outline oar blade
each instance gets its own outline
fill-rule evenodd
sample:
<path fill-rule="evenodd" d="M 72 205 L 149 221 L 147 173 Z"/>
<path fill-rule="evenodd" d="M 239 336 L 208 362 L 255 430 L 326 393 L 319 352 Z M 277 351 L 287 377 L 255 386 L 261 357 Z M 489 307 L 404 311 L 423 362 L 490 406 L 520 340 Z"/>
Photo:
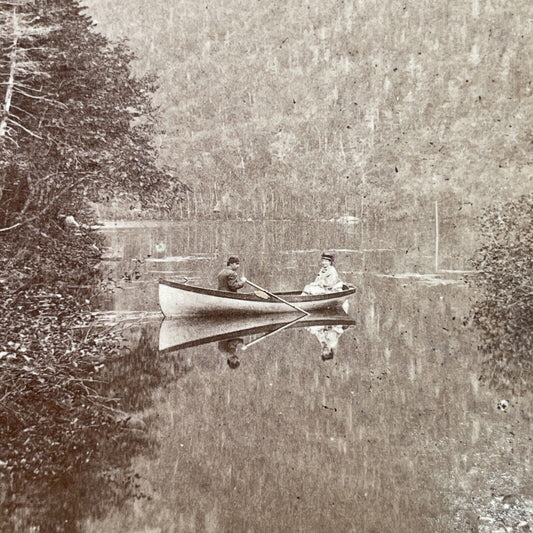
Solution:
<path fill-rule="evenodd" d="M 270 299 L 270 297 L 266 292 L 258 290 L 255 290 L 254 293 L 257 296 L 263 299 L 268 300 Z"/>
<path fill-rule="evenodd" d="M 263 293 L 269 297 L 273 298 L 280 301 L 305 315 L 309 315 L 310 313 L 292 303 L 291 303 L 284 299 L 274 293 L 269 292 L 269 291 L 254 283 L 249 280 L 244 280 L 249 284 L 257 290 Z M 259 297 L 263 297 L 261 296 L 258 294 Z"/>

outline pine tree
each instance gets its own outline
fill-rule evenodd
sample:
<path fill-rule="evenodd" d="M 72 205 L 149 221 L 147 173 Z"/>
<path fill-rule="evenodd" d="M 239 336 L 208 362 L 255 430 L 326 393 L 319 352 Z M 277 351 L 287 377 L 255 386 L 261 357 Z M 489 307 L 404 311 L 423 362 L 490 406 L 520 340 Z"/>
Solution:
<path fill-rule="evenodd" d="M 2 70 L 0 75 L 2 111 L 0 117 L 0 147 L 2 151 L 0 191 L 1 195 L 0 222 L 4 232 L 38 220 L 53 219 L 61 211 L 79 211 L 87 198 L 97 199 L 103 195 L 113 195 L 118 190 L 130 191 L 145 199 L 169 183 L 170 176 L 156 165 L 157 154 L 150 142 L 154 132 L 151 94 L 156 87 L 150 78 L 135 79 L 131 73 L 132 54 L 123 43 L 111 43 L 93 29 L 93 21 L 74 0 L 35 0 L 22 2 L 0 2 L 0 41 Z M 174 179 L 168 189 L 178 198 L 182 185 Z"/>

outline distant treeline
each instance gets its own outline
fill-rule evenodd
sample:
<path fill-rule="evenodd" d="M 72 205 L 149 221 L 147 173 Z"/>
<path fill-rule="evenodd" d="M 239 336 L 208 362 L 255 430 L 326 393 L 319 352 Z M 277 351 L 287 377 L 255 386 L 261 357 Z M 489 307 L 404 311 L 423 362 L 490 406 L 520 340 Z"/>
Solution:
<path fill-rule="evenodd" d="M 194 192 L 176 211 L 177 216 L 210 216 L 214 211 L 226 216 L 324 216 L 373 214 L 380 217 L 415 213 L 435 200 L 457 204 L 472 202 L 478 208 L 497 198 L 513 198 L 530 188 L 531 172 L 528 157 L 533 114 L 529 58 L 533 52 L 529 2 L 520 0 L 416 2 L 391 2 L 343 0 L 267 2 L 234 0 L 169 2 L 165 0 L 89 0 L 91 11 L 99 21 L 99 28 L 112 36 L 127 36 L 138 56 L 138 72 L 156 74 L 160 86 L 155 99 L 159 107 L 161 128 L 156 137 L 163 159 Z"/>

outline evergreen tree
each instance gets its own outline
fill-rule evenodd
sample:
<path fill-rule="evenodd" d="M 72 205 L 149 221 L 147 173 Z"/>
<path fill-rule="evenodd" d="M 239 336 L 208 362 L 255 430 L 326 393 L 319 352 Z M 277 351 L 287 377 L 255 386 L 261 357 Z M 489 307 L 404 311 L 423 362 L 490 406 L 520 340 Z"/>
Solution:
<path fill-rule="evenodd" d="M 0 20 L 2 24 L 0 35 L 0 79 L 2 111 L 0 117 L 1 181 L 0 224 L 3 232 L 39 220 L 41 227 L 44 219 L 53 220 L 60 210 L 66 215 L 69 211 L 79 213 L 87 198 L 96 199 L 121 191 L 128 191 L 147 201 L 163 189 L 168 193 L 167 198 L 178 199 L 182 188 L 180 183 L 156 166 L 156 153 L 151 143 L 154 132 L 151 94 L 155 88 L 152 79 L 132 77 L 130 65 L 132 56 L 123 43 L 112 43 L 94 30 L 92 20 L 74 0 L 0 2 Z"/>

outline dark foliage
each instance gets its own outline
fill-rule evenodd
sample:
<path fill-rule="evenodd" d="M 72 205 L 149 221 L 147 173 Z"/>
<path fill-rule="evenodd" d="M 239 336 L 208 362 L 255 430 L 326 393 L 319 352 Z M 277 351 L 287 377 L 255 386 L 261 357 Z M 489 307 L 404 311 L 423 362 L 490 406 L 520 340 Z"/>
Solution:
<path fill-rule="evenodd" d="M 92 18 L 83 14 L 78 2 L 69 0 L 46 1 L 36 0 L 17 5 L 1 3 L 0 62 L 3 66 L 0 76 L 3 90 L 0 141 L 2 156 L 0 163 L 0 225 L 5 227 L 33 222 L 42 226 L 55 219 L 59 213 L 79 214 L 88 199 L 96 200 L 108 197 L 120 191 L 149 204 L 157 200 L 173 205 L 180 197 L 183 187 L 169 172 L 160 170 L 156 164 L 157 154 L 151 144 L 153 133 L 151 96 L 155 86 L 151 78 L 133 78 L 130 66 L 132 55 L 122 43 L 112 44 L 93 30 Z"/>
<path fill-rule="evenodd" d="M 98 289 L 101 237 L 91 230 L 92 214 L 87 202 L 118 192 L 145 203 L 178 201 L 182 185 L 156 166 L 156 154 L 150 143 L 153 131 L 150 120 L 152 80 L 133 78 L 129 69 L 132 57 L 123 44 L 113 45 L 93 31 L 91 19 L 82 13 L 78 2 L 69 0 L 0 1 L 0 332 L 0 531 L 76 531 L 82 518 L 102 513 L 111 499 L 118 504 L 130 495 L 143 493 L 129 467 L 132 456 L 151 445 L 145 431 L 128 423 L 120 399 L 131 394 L 106 370 L 125 355 L 120 335 L 100 330 L 93 325 L 92 301 Z M 134 375 L 142 380 L 143 369 L 130 365 Z M 65 215 L 75 215 L 71 225 L 66 224 Z M 148 380 L 147 387 L 156 387 L 156 380 Z"/>
<path fill-rule="evenodd" d="M 16 531 L 38 526 L 42 531 L 79 531 L 82 519 L 103 517 L 111 504 L 118 506 L 130 498 L 150 498 L 145 491 L 142 480 L 130 467 L 131 458 L 139 452 L 150 456 L 156 444 L 148 437 L 145 421 L 135 417 L 139 410 L 150 410 L 153 390 L 180 378 L 188 369 L 179 357 L 160 355 L 154 342 L 153 328 L 145 327 L 131 350 L 119 349 L 121 338 L 115 337 L 113 346 L 108 335 L 92 335 L 90 340 L 83 335 L 76 340 L 69 337 L 68 342 L 77 348 L 59 360 L 53 356 L 46 358 L 47 367 L 29 361 L 25 374 L 18 368 L 12 372 L 24 386 L 22 395 L 7 403 L 6 411 L 2 410 L 2 422 L 8 422 L 8 430 L 1 441 L 0 452 L 7 459 L 2 478 L 10 481 L 0 509 L 0 527 L 2 531 Z M 12 422 L 14 412 L 28 419 L 17 429 Z"/>
<path fill-rule="evenodd" d="M 482 335 L 482 349 L 486 355 L 485 368 L 487 380 L 496 386 L 512 390 L 517 392 L 530 389 L 533 381 L 533 194 L 508 203 L 489 209 L 481 219 L 481 232 L 484 242 L 475 259 L 475 266 L 480 271 L 476 279 L 478 287 L 481 291 L 481 297 L 477 304 L 474 315 L 474 320 Z"/>
<path fill-rule="evenodd" d="M 3 334 L 0 344 L 0 485 L 0 531 L 19 531 L 38 526 L 43 531 L 77 531 L 80 519 L 104 515 L 110 501 L 118 505 L 130 497 L 144 497 L 142 482 L 130 468 L 131 459 L 139 452 L 149 453 L 153 445 L 146 431 L 146 423 L 135 414 L 151 407 L 151 395 L 154 389 L 178 378 L 187 370 L 178 358 L 160 356 L 153 342 L 154 332 L 143 329 L 138 338 L 127 339 L 115 330 L 104 330 L 96 326 L 90 304 L 98 257 L 92 246 L 100 243 L 92 233 L 70 232 L 68 243 L 61 236 L 64 230 L 59 227 L 47 237 L 30 235 L 36 230 L 24 228 L 19 229 L 36 245 L 28 250 L 24 245 L 16 249 L 1 240 L 0 329 Z"/>
<path fill-rule="evenodd" d="M 74 329 L 75 325 L 88 325 L 87 312 L 72 297 L 57 294 L 51 295 L 38 291 L 30 291 L 15 302 L 28 311 L 25 317 L 13 316 L 8 305 L 5 321 L 17 320 L 16 342 L 10 339 L 0 347 L 2 357 L 0 361 L 2 405 L 0 409 L 1 436 L 0 451 L 2 462 L 0 477 L 5 487 L 0 507 L 0 530 L 7 531 L 26 530 L 30 525 L 44 531 L 77 531 L 78 521 L 84 517 L 102 515 L 110 500 L 118 504 L 131 496 L 143 496 L 129 467 L 132 456 L 151 445 L 145 431 L 130 425 L 121 410 L 120 396 L 124 393 L 111 379 L 103 380 L 104 368 L 121 355 L 120 338 L 94 332 L 87 334 L 86 328 Z"/>

